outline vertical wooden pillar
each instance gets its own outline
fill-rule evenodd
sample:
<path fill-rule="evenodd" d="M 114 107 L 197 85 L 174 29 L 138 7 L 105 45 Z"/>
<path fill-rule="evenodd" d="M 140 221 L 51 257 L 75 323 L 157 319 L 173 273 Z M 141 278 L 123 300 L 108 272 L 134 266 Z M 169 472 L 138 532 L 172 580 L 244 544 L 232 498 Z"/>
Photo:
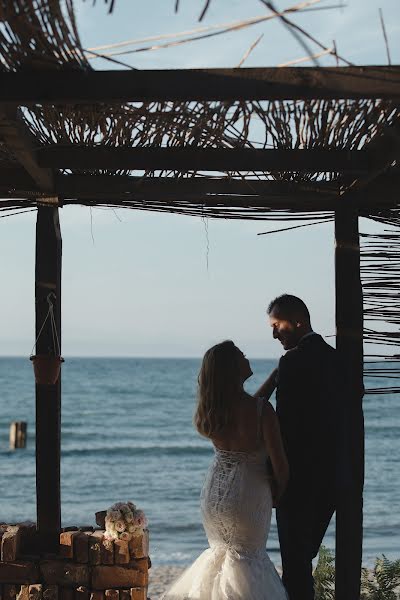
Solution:
<path fill-rule="evenodd" d="M 336 278 L 336 325 L 337 341 L 336 345 L 342 366 L 343 377 L 346 384 L 342 406 L 344 413 L 344 426 L 340 436 L 339 461 L 337 479 L 336 545 L 336 600 L 357 600 L 360 596 L 360 584 L 362 553 L 363 488 L 364 476 L 364 426 L 362 405 L 363 389 L 363 304 L 360 271 L 360 256 L 358 222 L 358 210 L 343 207 L 335 211 L 335 229 L 336 247 L 335 256 Z"/>
<path fill-rule="evenodd" d="M 37 503 L 37 524 L 41 549 L 52 553 L 58 548 L 61 519 L 60 476 L 61 405 L 61 375 L 55 385 L 36 385 L 36 481 Z M 54 308 L 54 314 L 58 339 L 61 347 L 61 267 L 62 245 L 59 221 L 58 208 L 51 206 L 40 206 L 38 210 L 36 232 L 35 304 L 36 308 L 36 354 L 54 355 L 54 341 L 50 317 L 42 329 L 49 308 L 48 295 L 53 294 L 51 298 Z"/>

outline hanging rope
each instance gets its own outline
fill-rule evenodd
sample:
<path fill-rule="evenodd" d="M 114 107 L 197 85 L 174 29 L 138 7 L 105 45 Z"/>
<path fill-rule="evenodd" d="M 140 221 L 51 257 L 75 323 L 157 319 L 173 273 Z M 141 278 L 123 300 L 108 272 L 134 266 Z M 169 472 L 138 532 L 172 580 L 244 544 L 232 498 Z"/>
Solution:
<path fill-rule="evenodd" d="M 60 346 L 54 314 L 54 306 L 51 298 L 56 298 L 55 294 L 52 292 L 47 295 L 48 311 L 46 316 L 40 329 L 35 342 L 32 348 L 31 355 L 33 355 L 33 351 L 36 346 L 39 339 L 49 318 L 50 318 L 51 330 L 52 334 L 53 344 L 54 351 L 57 356 L 61 356 L 61 351 Z"/>

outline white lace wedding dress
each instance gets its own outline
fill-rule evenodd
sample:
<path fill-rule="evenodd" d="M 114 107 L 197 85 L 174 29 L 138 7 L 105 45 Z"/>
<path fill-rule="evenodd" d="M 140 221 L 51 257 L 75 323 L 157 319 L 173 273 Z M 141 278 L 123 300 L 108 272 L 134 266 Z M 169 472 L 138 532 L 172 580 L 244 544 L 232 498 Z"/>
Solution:
<path fill-rule="evenodd" d="M 266 543 L 270 527 L 272 507 L 271 490 L 267 475 L 266 461 L 267 457 L 265 449 L 261 447 L 257 452 L 249 453 L 215 449 L 215 457 L 207 473 L 201 496 L 201 506 L 204 526 L 210 546 L 196 560 L 175 582 L 163 597 L 163 600 L 287 600 L 287 595 L 280 578 L 266 552 Z M 258 398 L 258 413 L 260 418 L 263 400 Z"/>

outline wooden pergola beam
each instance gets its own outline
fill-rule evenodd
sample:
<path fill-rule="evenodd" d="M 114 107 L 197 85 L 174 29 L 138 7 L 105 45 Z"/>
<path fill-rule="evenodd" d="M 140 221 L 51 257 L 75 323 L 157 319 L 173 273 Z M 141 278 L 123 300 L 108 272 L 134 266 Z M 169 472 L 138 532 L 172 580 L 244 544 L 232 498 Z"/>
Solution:
<path fill-rule="evenodd" d="M 0 73 L 0 103 L 9 102 L 25 105 L 32 103 L 49 104 L 62 104 L 97 103 L 158 100 L 163 101 L 220 100 L 224 101 L 245 100 L 328 99 L 381 99 L 400 100 L 400 66 L 362 66 L 358 67 L 293 67 L 169 70 L 59 71 L 41 71 L 14 73 Z"/>
<path fill-rule="evenodd" d="M 256 196 L 263 195 L 270 195 L 283 196 L 291 194 L 308 193 L 334 194 L 339 192 L 339 188 L 334 184 L 323 182 L 296 183 L 277 180 L 237 179 L 222 177 L 187 177 L 183 178 L 165 177 L 146 177 L 122 175 L 57 175 L 55 179 L 56 190 L 61 197 L 91 197 L 99 195 L 114 194 L 123 196 L 127 194 L 160 195 L 182 195 L 186 196 L 204 194 L 223 194 Z M 0 185 L 2 180 L 2 173 L 0 169 Z"/>
<path fill-rule="evenodd" d="M 307 211 L 331 211 L 344 206 L 366 210 L 399 206 L 400 172 L 393 171 L 381 175 L 362 189 L 354 189 L 351 193 L 341 194 L 340 182 L 291 182 L 276 180 L 268 180 L 230 179 L 226 177 L 192 177 L 184 178 L 162 177 L 142 177 L 118 175 L 55 175 L 55 193 L 64 204 L 77 204 L 104 205 L 119 203 L 123 206 L 131 205 L 136 202 L 162 203 L 166 205 L 178 202 L 211 206 L 273 208 Z M 23 169 L 0 169 L 0 198 L 29 198 L 41 195 Z M 0 207 L 5 204 L 0 201 Z"/>
<path fill-rule="evenodd" d="M 36 154 L 36 148 L 37 142 L 25 124 L 17 106 L 0 106 L 0 137 L 8 149 L 21 166 L 25 169 L 26 173 L 33 179 L 38 188 L 44 192 L 52 193 L 54 189 L 53 175 L 50 169 L 40 167 L 37 161 Z"/>
<path fill-rule="evenodd" d="M 380 135 L 373 138 L 371 142 L 366 146 L 366 150 L 369 154 L 371 158 L 370 163 L 372 168 L 366 173 L 352 182 L 350 189 L 360 190 L 365 188 L 385 172 L 394 162 L 400 160 L 400 121 L 398 118 L 394 123 L 385 127 L 383 131 Z"/>
<path fill-rule="evenodd" d="M 245 179 L 222 177 L 145 177 L 126 175 L 64 175 L 60 174 L 55 176 L 55 185 L 58 195 L 65 198 L 72 197 L 95 197 L 99 195 L 114 195 L 139 194 L 156 196 L 173 195 L 177 194 L 183 196 L 205 194 L 215 194 L 259 196 L 295 196 L 301 194 L 318 195 L 319 198 L 334 198 L 341 193 L 341 182 L 312 181 L 306 182 L 277 180 Z M 363 190 L 371 200 L 375 194 L 386 195 L 390 197 L 390 201 L 398 201 L 398 192 L 400 188 L 400 170 L 380 175 Z M 2 181 L 2 170 L 0 170 L 0 186 Z M 382 197 L 376 197 L 378 203 L 382 201 Z"/>
<path fill-rule="evenodd" d="M 24 169 L 19 166 L 11 166 L 13 167 L 0 168 L 0 190 L 7 190 L 5 189 L 13 190 L 17 190 L 24 189 L 31 191 L 38 191 L 38 188 L 31 176 Z"/>
<path fill-rule="evenodd" d="M 257 171 L 268 172 L 279 171 L 308 172 L 343 172 L 360 173 L 368 171 L 370 164 L 368 152 L 361 150 L 285 150 L 262 149 L 180 148 L 112 148 L 100 147 L 84 148 L 77 146 L 64 146 L 54 145 L 41 148 L 37 153 L 39 165 L 43 168 L 94 170 L 102 169 L 113 170 L 129 169 L 134 170 L 218 171 Z"/>

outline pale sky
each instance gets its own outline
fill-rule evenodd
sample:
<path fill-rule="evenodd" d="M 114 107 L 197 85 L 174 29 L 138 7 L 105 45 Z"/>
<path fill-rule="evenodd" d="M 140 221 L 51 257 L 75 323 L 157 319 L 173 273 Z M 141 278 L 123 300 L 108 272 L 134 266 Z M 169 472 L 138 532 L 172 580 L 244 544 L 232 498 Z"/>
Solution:
<path fill-rule="evenodd" d="M 211 344 L 230 337 L 251 357 L 278 357 L 282 351 L 266 324 L 265 310 L 269 301 L 278 294 L 288 292 L 301 296 L 310 308 L 314 329 L 325 335 L 334 335 L 334 244 L 332 223 L 266 236 L 256 236 L 258 232 L 279 228 L 278 223 L 195 219 L 188 217 L 123 210 L 90 209 L 83 207 L 64 207 L 60 212 L 63 242 L 63 355 L 68 356 L 200 356 Z M 92 1 L 75 0 L 82 43 L 88 47 L 222 23 L 263 14 L 266 10 L 258 0 L 213 0 L 202 25 L 197 20 L 204 2 L 181 0 L 179 14 L 173 12 L 175 0 L 117 1 L 112 16 L 101 0 L 92 8 Z M 3 315 L 0 355 L 29 355 L 34 342 L 34 268 L 35 212 L 0 219 L 0 273 L 3 291 L 1 305 Z M 388 64 L 379 19 L 378 8 L 383 9 L 393 64 L 400 64 L 400 5 L 398 0 L 349 0 L 343 9 L 309 12 L 292 18 L 329 46 L 334 38 L 340 54 L 358 64 Z M 138 68 L 234 67 L 254 40 L 263 32 L 264 37 L 247 61 L 245 66 L 270 66 L 304 56 L 304 51 L 280 23 L 272 21 L 242 31 L 174 48 L 118 57 Z M 92 63 L 99 69 L 115 68 L 101 60 Z M 320 64 L 334 65 L 332 58 L 324 58 Z M 289 1 L 275 3 L 280 9 L 289 6 Z M 363 220 L 362 229 L 377 230 Z M 339 4 L 335 0 L 324 4 Z"/>

